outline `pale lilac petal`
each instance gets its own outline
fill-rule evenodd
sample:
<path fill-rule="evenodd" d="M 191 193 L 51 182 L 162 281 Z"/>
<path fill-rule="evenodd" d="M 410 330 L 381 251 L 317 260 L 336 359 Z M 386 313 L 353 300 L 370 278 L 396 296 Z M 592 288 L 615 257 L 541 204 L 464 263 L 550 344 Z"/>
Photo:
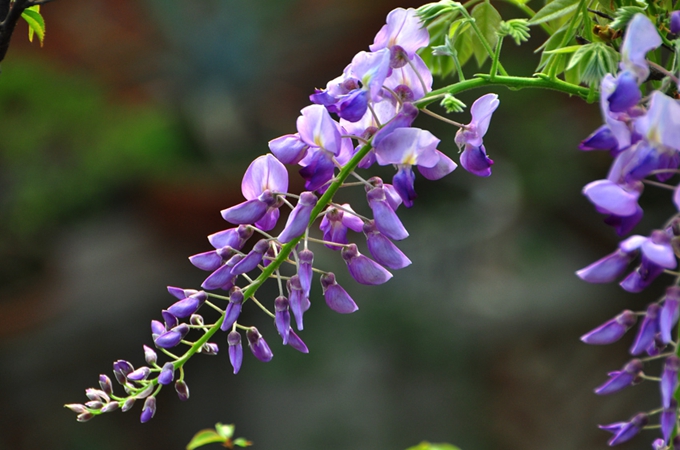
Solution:
<path fill-rule="evenodd" d="M 367 244 L 369 251 L 375 260 L 380 264 L 391 269 L 401 269 L 411 264 L 410 259 L 384 235 L 377 230 L 375 224 L 370 222 L 364 225 L 364 232 L 367 238 Z"/>
<path fill-rule="evenodd" d="M 583 189 L 583 194 L 594 204 L 610 213 L 620 216 L 629 216 L 635 213 L 640 192 L 635 190 L 628 190 L 617 184 L 609 180 L 597 180 L 586 185 Z"/>
<path fill-rule="evenodd" d="M 273 192 L 284 193 L 288 191 L 288 173 L 284 165 L 273 154 L 266 154 L 255 159 L 249 166 L 244 175 L 241 186 L 244 197 L 248 200 L 257 199 L 266 189 Z"/>
<path fill-rule="evenodd" d="M 637 13 L 629 22 L 621 46 L 620 50 L 622 57 L 621 65 L 622 69 L 631 71 L 635 73 L 639 83 L 645 81 L 649 74 L 649 68 L 646 60 L 646 56 L 648 52 L 659 47 L 663 43 L 656 28 L 649 18 L 643 14 Z"/>
<path fill-rule="evenodd" d="M 301 110 L 302 115 L 297 120 L 297 128 L 301 138 L 306 144 L 323 149 L 335 155 L 339 152 L 341 139 L 338 124 L 333 120 L 324 106 L 320 105 L 310 105 Z"/>
<path fill-rule="evenodd" d="M 631 261 L 635 258 L 631 252 L 626 252 L 619 249 L 611 254 L 576 272 L 576 275 L 583 280 L 590 283 L 608 283 L 614 281 L 623 275 Z"/>
<path fill-rule="evenodd" d="M 674 269 L 677 265 L 677 261 L 670 242 L 670 237 L 663 231 L 659 230 L 655 230 L 650 238 L 644 241 L 641 246 L 642 253 L 652 262 L 666 269 Z"/>
<path fill-rule="evenodd" d="M 347 314 L 355 312 L 359 308 L 346 291 L 337 283 L 334 274 L 330 272 L 321 276 L 321 284 L 325 300 L 329 308 L 336 312 L 343 314 Z"/>
<path fill-rule="evenodd" d="M 341 254 L 347 265 L 351 276 L 360 284 L 373 285 L 383 284 L 392 278 L 392 274 L 379 264 L 367 257 L 359 253 L 356 245 L 350 244 L 349 246 L 342 249 Z"/>
<path fill-rule="evenodd" d="M 637 316 L 631 310 L 625 310 L 614 318 L 585 334 L 580 338 L 582 342 L 592 345 L 606 345 L 618 341 L 637 321 Z"/>
<path fill-rule="evenodd" d="M 442 178 L 447 175 L 453 171 L 457 168 L 457 164 L 447 156 L 438 150 L 435 151 L 439 157 L 439 160 L 436 165 L 430 168 L 419 165 L 418 170 L 426 179 L 433 180 L 437 180 Z"/>
<path fill-rule="evenodd" d="M 658 91 L 654 91 L 651 96 L 648 112 L 644 115 L 635 119 L 635 128 L 641 135 L 646 136 L 648 140 L 653 144 L 660 144 L 671 149 L 680 150 L 680 103 L 673 99 Z"/>
<path fill-rule="evenodd" d="M 208 252 L 200 253 L 189 257 L 191 264 L 198 268 L 202 270 L 209 271 L 214 271 L 221 265 L 223 261 L 221 256 L 215 251 L 210 251 Z"/>
<path fill-rule="evenodd" d="M 310 146 L 302 141 L 299 134 L 295 133 L 296 134 L 288 134 L 272 140 L 268 144 L 271 151 L 282 163 L 289 164 L 297 164 L 305 155 L 309 147 Z"/>
<path fill-rule="evenodd" d="M 311 217 L 311 213 L 317 202 L 317 198 L 312 192 L 302 192 L 297 204 L 290 214 L 284 229 L 278 237 L 278 241 L 282 243 L 286 243 L 302 235 L 307 228 Z"/>
<path fill-rule="evenodd" d="M 375 149 L 376 157 L 378 164 L 383 165 L 393 164 L 404 165 L 421 165 L 425 167 L 434 167 L 439 161 L 439 157 L 435 151 L 437 144 L 441 141 L 428 131 L 416 128 L 397 128 L 380 142 Z"/>
<path fill-rule="evenodd" d="M 248 200 L 239 204 L 221 211 L 222 217 L 227 221 L 234 224 L 253 224 L 262 218 L 266 213 L 268 208 L 266 204 L 257 199 Z"/>
<path fill-rule="evenodd" d="M 407 9 L 397 8 L 388 13 L 387 22 L 381 29 L 376 36 L 373 44 L 369 46 L 370 50 L 374 52 L 384 48 L 388 48 L 395 45 L 399 45 L 412 57 L 418 49 L 425 47 L 429 44 L 429 34 L 427 30 L 423 25 L 415 10 L 411 8 Z"/>

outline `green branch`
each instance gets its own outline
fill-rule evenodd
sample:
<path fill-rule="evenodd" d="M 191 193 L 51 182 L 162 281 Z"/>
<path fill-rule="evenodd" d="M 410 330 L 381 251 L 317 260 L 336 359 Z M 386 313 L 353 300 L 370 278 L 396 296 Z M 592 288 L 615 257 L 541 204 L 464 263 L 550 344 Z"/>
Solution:
<path fill-rule="evenodd" d="M 432 103 L 447 94 L 453 95 L 470 90 L 490 86 L 502 86 L 513 90 L 529 88 L 536 88 L 552 90 L 564 93 L 573 96 L 577 96 L 590 103 L 597 101 L 599 96 L 592 94 L 589 88 L 572 84 L 557 78 L 552 79 L 543 74 L 537 74 L 533 77 L 523 77 L 498 75 L 492 78 L 489 74 L 477 74 L 474 78 L 463 81 L 432 91 L 426 96 L 414 103 L 415 107 L 422 108 Z"/>

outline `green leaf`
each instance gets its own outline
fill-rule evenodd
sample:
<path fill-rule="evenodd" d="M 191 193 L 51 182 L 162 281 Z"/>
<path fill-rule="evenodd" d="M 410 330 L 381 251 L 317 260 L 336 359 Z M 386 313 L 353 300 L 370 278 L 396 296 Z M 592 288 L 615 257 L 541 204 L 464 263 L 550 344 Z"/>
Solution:
<path fill-rule="evenodd" d="M 551 55 L 552 54 L 556 54 L 573 53 L 584 47 L 581 45 L 571 45 L 573 46 L 569 46 L 556 49 L 552 50 L 546 50 L 542 53 Z"/>
<path fill-rule="evenodd" d="M 221 423 L 216 423 L 215 428 L 216 432 L 221 436 L 226 439 L 230 439 L 233 435 L 235 429 L 235 425 L 231 424 L 225 425 Z"/>
<path fill-rule="evenodd" d="M 640 13 L 645 13 L 645 9 L 635 6 L 623 6 L 615 11 L 614 17 L 614 21 L 611 22 L 610 27 L 619 30 L 623 30 L 635 14 Z"/>
<path fill-rule="evenodd" d="M 413 447 L 411 447 L 405 450 L 460 450 L 459 448 L 450 444 L 442 443 L 430 443 L 425 441 Z"/>
<path fill-rule="evenodd" d="M 535 51 L 543 49 L 543 53 L 536 71 L 539 71 L 550 63 L 556 59 L 560 59 L 559 63 L 563 67 L 558 67 L 556 74 L 560 73 L 564 70 L 565 60 L 563 55 L 546 53 L 557 49 L 561 43 L 568 28 L 568 23 L 566 23 L 558 30 Z M 573 36 L 571 36 L 567 42 L 568 43 L 572 42 Z"/>
<path fill-rule="evenodd" d="M 45 35 L 45 23 L 43 18 L 39 11 L 35 9 L 37 7 L 31 7 L 24 10 L 22 14 L 22 18 L 26 21 L 29 26 L 29 41 L 32 42 L 34 32 L 38 37 L 42 47 Z"/>
<path fill-rule="evenodd" d="M 209 429 L 204 429 L 195 434 L 194 436 L 186 447 L 186 450 L 193 450 L 200 447 L 213 443 L 224 443 L 229 440 L 229 438 L 221 437 L 215 430 Z"/>
<path fill-rule="evenodd" d="M 562 17 L 572 13 L 578 8 L 579 0 L 555 0 L 550 2 L 540 10 L 536 14 L 529 22 L 530 25 L 536 25 Z"/>
<path fill-rule="evenodd" d="M 495 8 L 488 2 L 484 2 L 474 7 L 471 14 L 477 26 L 488 43 L 492 50 L 498 41 L 498 32 L 501 26 L 502 20 L 501 16 Z M 478 36 L 475 33 L 472 43 L 472 49 L 478 65 L 480 67 L 489 56 Z"/>
<path fill-rule="evenodd" d="M 576 69 L 575 74 L 577 78 L 576 83 L 585 82 L 591 87 L 597 87 L 601 79 L 608 73 L 615 73 L 617 69 L 619 54 L 611 47 L 602 43 L 592 43 L 583 46 L 573 54 L 566 70 Z"/>
<path fill-rule="evenodd" d="M 452 38 L 455 38 L 454 43 L 460 65 L 463 66 L 470 58 L 473 54 L 473 41 L 475 33 L 472 29 L 468 20 L 466 19 L 461 19 L 461 20 L 454 22 L 451 27 L 449 34 Z"/>

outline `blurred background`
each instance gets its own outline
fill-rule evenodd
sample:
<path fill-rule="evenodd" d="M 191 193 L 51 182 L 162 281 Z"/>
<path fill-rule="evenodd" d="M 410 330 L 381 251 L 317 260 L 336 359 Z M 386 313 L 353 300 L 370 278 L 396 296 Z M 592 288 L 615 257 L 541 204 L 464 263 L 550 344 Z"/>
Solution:
<path fill-rule="evenodd" d="M 130 412 L 107 414 L 82 425 L 62 404 L 85 402 L 84 391 L 119 358 L 143 365 L 142 344 L 151 345 L 149 322 L 174 301 L 164 286 L 197 287 L 207 275 L 188 263 L 186 256 L 212 249 L 204 236 L 229 227 L 218 211 L 241 201 L 240 184 L 243 171 L 254 158 L 268 151 L 268 140 L 295 131 L 295 120 L 313 90 L 339 74 L 356 52 L 367 49 L 392 7 L 420 5 L 414 2 L 341 0 L 90 0 L 83 2 L 60 0 L 42 7 L 48 28 L 44 47 L 28 43 L 25 23 L 17 28 L 0 80 L 0 449 L 183 449 L 194 433 L 217 422 L 236 423 L 236 435 L 251 439 L 256 449 L 301 450 L 397 450 L 425 441 L 454 443 L 465 450 L 602 449 L 609 436 L 595 425 L 619 421 L 658 404 L 655 384 L 644 384 L 611 397 L 597 397 L 591 391 L 625 363 L 632 335 L 607 348 L 583 346 L 578 337 L 626 308 L 639 310 L 661 293 L 663 283 L 635 296 L 615 286 L 587 285 L 573 272 L 612 251 L 618 240 L 579 191 L 585 183 L 605 176 L 609 155 L 578 152 L 577 143 L 600 125 L 598 107 L 551 92 L 499 90 L 501 102 L 484 143 L 495 163 L 493 177 L 479 179 L 460 169 L 437 183 L 417 180 L 418 197 L 412 210 L 400 209 L 400 217 L 412 235 L 399 246 L 414 262 L 385 285 L 369 288 L 352 283 L 337 253 L 316 248 L 316 260 L 323 269 L 333 270 L 361 308 L 351 316 L 336 315 L 325 306 L 317 284 L 302 336 L 311 351 L 305 356 L 279 343 L 273 325 L 252 314 L 276 358 L 266 365 L 247 354 L 240 374 L 234 377 L 226 355 L 194 358 L 186 368 L 191 400 L 182 404 L 170 388 L 160 393 L 157 414 L 149 424 L 139 424 L 140 404 Z M 506 41 L 503 63 L 511 73 L 531 75 L 538 61 L 532 52 L 545 39 L 538 28 L 521 49 Z M 439 148 L 457 160 L 453 128 L 420 116 L 418 124 L 443 140 Z M 638 230 L 659 226 L 670 211 L 644 197 L 645 219 Z M 651 431 L 621 449 L 646 447 L 657 435 Z M 361 190 L 346 192 L 340 200 L 365 204 Z M 257 296 L 270 304 L 276 291 L 265 289 Z M 469 105 L 484 91 L 460 96 Z M 372 172 L 389 179 L 393 169 L 379 168 Z M 518 16 L 499 3 L 504 19 Z M 293 169 L 293 188 L 302 186 Z M 454 119 L 468 122 L 467 112 Z M 215 340 L 226 348 L 224 335 Z"/>

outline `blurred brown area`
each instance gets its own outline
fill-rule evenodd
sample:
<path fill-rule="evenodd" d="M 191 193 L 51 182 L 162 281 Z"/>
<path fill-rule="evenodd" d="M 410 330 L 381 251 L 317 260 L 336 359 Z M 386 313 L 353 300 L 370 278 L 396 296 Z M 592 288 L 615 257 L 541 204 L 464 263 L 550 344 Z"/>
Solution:
<path fill-rule="evenodd" d="M 626 362 L 626 344 L 599 349 L 582 345 L 577 337 L 625 308 L 641 308 L 656 292 L 633 297 L 612 286 L 585 286 L 572 272 L 611 251 L 617 241 L 579 192 L 584 183 L 603 176 L 609 161 L 603 155 L 579 154 L 575 145 L 600 124 L 597 108 L 552 93 L 500 91 L 501 105 L 491 124 L 485 145 L 495 162 L 493 177 L 481 180 L 459 170 L 439 182 L 415 184 L 419 194 L 414 209 L 399 212 L 412 237 L 399 245 L 415 263 L 385 285 L 368 288 L 351 283 L 337 254 L 319 249 L 315 260 L 336 272 L 361 309 L 347 318 L 328 311 L 316 286 L 302 337 L 312 352 L 303 356 L 276 342 L 274 328 L 250 312 L 277 356 L 267 365 L 246 356 L 242 373 L 233 377 L 226 355 L 198 357 L 186 367 L 191 400 L 181 404 L 170 388 L 160 393 L 157 416 L 147 425 L 138 424 L 139 404 L 130 413 L 112 413 L 82 425 L 62 404 L 86 401 L 82 390 L 96 384 L 98 373 L 110 373 L 112 360 L 124 359 L 143 364 L 142 344 L 150 344 L 149 322 L 173 301 L 164 286 L 198 287 L 205 275 L 188 263 L 185 256 L 210 249 L 205 235 L 227 228 L 218 211 L 241 201 L 240 177 L 252 158 L 267 151 L 267 140 L 294 131 L 295 119 L 312 91 L 340 73 L 355 53 L 368 47 L 392 7 L 419 5 L 391 1 L 327 0 L 66 1 L 58 0 L 41 8 L 48 26 L 44 47 L 27 42 L 25 25 L 18 27 L 0 77 L 0 383 L 0 449 L 146 449 L 183 448 L 195 432 L 219 422 L 231 423 L 259 449 L 401 449 L 423 440 L 450 442 L 468 450 L 604 449 L 608 436 L 595 425 L 622 420 L 657 403 L 647 384 L 612 397 L 598 398 L 591 390 Z M 529 75 L 534 70 L 539 36 L 520 49 L 504 48 L 506 68 Z M 455 158 L 454 129 L 421 117 L 420 127 L 430 127 L 442 141 L 440 149 Z M 364 202 L 360 191 L 342 201 Z M 276 294 L 266 288 L 259 296 L 270 301 Z M 480 92 L 460 96 L 469 105 Z M 640 439 L 620 448 L 639 448 Z M 292 170 L 292 187 L 301 185 Z"/>

